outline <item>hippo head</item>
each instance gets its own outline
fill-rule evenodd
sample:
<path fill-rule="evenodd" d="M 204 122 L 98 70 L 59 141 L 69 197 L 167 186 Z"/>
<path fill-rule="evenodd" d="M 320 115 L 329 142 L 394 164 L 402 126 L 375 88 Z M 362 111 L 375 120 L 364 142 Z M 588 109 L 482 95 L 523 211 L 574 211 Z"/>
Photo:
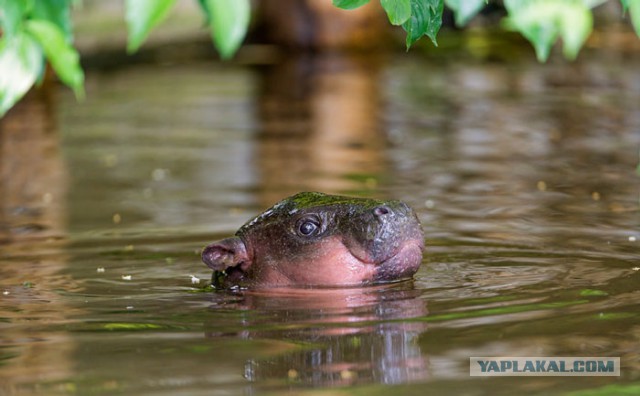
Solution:
<path fill-rule="evenodd" d="M 424 246 L 423 232 L 417 217 L 413 210 L 401 201 L 384 201 L 304 192 L 285 199 L 241 227 L 234 236 L 214 243 L 206 247 L 202 253 L 203 262 L 214 271 L 214 285 L 225 287 L 237 286 L 262 287 L 295 286 L 311 287 L 354 286 L 395 281 L 410 278 L 418 269 L 421 263 Z"/>

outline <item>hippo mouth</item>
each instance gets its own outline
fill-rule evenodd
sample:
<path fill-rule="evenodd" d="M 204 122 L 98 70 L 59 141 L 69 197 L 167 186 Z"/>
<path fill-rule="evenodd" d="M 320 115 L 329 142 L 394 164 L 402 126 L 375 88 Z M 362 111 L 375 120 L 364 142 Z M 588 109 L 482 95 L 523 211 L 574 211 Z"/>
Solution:
<path fill-rule="evenodd" d="M 375 282 L 387 282 L 403 280 L 412 277 L 418 270 L 422 262 L 424 248 L 424 244 L 423 240 L 410 240 L 403 243 L 400 248 L 378 264 L 377 263 L 376 272 L 374 279 Z"/>
<path fill-rule="evenodd" d="M 345 244 L 355 258 L 365 265 L 374 267 L 374 275 L 372 280 L 377 283 L 403 280 L 412 277 L 421 265 L 424 249 L 424 241 L 421 239 L 411 239 L 401 242 L 398 247 L 386 252 L 386 254 L 376 257 L 361 247 L 355 248 L 349 248 L 349 244 Z"/>

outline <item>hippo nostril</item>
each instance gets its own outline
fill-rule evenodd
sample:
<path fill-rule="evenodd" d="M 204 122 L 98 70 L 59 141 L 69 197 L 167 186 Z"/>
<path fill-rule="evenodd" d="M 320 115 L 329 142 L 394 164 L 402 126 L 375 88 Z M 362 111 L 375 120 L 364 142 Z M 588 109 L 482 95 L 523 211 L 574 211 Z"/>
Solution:
<path fill-rule="evenodd" d="M 389 214 L 390 212 L 389 208 L 385 206 L 377 206 L 373 211 L 374 215 L 380 217 Z"/>

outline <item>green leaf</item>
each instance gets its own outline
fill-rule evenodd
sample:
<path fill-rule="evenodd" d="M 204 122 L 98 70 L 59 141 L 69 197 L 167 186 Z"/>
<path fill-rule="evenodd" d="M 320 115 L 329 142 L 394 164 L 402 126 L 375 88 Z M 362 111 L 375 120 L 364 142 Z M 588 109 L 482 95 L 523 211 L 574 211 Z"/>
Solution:
<path fill-rule="evenodd" d="M 333 5 L 339 8 L 347 10 L 350 10 L 358 8 L 370 2 L 370 0 L 332 0 Z"/>
<path fill-rule="evenodd" d="M 638 314 L 634 312 L 619 312 L 615 313 L 599 313 L 596 317 L 597 319 L 602 320 L 618 320 L 632 318 L 637 318 Z"/>
<path fill-rule="evenodd" d="M 245 37 L 248 27 L 250 19 L 250 0 L 204 0 L 204 7 L 209 13 L 208 18 L 209 26 L 214 43 L 222 58 L 227 59 L 232 57 L 238 49 Z"/>
<path fill-rule="evenodd" d="M 104 323 L 104 329 L 111 331 L 136 331 L 153 330 L 165 328 L 163 326 L 155 324 L 149 323 Z"/>
<path fill-rule="evenodd" d="M 607 2 L 609 0 L 581 0 L 581 2 L 585 7 L 590 8 L 594 8 L 602 4 Z"/>
<path fill-rule="evenodd" d="M 437 46 L 436 36 L 440 29 L 442 24 L 442 17 L 444 9 L 444 0 L 428 0 L 429 6 L 429 23 L 427 29 L 426 35 L 430 38 L 434 45 Z"/>
<path fill-rule="evenodd" d="M 70 0 L 36 0 L 34 4 L 31 15 L 32 19 L 41 19 L 50 21 L 60 28 L 64 34 L 67 42 L 71 43 L 73 38 L 72 33 L 72 25 L 70 16 L 71 2 Z"/>
<path fill-rule="evenodd" d="M 24 283 L 23 281 L 22 287 L 26 289 L 30 289 L 34 287 L 34 286 L 33 282 L 29 281 L 25 281 Z"/>
<path fill-rule="evenodd" d="M 602 296 L 606 296 L 609 294 L 606 292 L 601 290 L 595 289 L 584 289 L 580 291 L 579 295 L 585 297 Z"/>
<path fill-rule="evenodd" d="M 126 0 L 125 6 L 126 8 L 126 21 L 128 29 L 128 38 L 127 51 L 131 53 L 135 52 L 147 38 L 151 30 L 166 18 L 176 0 Z"/>
<path fill-rule="evenodd" d="M 428 36 L 437 47 L 436 36 L 442 24 L 442 16 L 444 5 L 443 0 L 411 0 L 411 8 L 412 10 L 410 19 L 401 26 L 407 33 L 406 41 L 407 51 L 413 43 L 414 43 L 424 35 Z"/>
<path fill-rule="evenodd" d="M 635 29 L 637 35 L 640 36 L 640 1 L 636 0 L 635 0 L 628 2 L 628 8 L 632 23 Z"/>
<path fill-rule="evenodd" d="M 626 12 L 628 8 L 629 4 L 629 1 L 627 0 L 620 0 L 621 3 L 623 8 L 623 12 Z"/>
<path fill-rule="evenodd" d="M 562 13 L 563 17 L 560 23 L 560 32 L 563 42 L 563 53 L 566 58 L 572 60 L 576 58 L 581 48 L 592 31 L 593 23 L 593 17 L 592 12 L 586 7 L 575 6 L 568 7 Z"/>
<path fill-rule="evenodd" d="M 469 20 L 473 18 L 486 4 L 486 0 L 445 0 L 446 5 L 453 10 L 455 18 L 455 22 L 458 27 L 462 27 L 467 24 Z"/>
<path fill-rule="evenodd" d="M 84 75 L 79 60 L 79 55 L 75 48 L 67 42 L 64 34 L 60 28 L 50 21 L 33 19 L 25 22 L 25 29 L 35 40 L 42 48 L 48 60 L 58 76 L 63 83 L 72 88 L 77 98 L 80 99 L 84 97 L 84 87 L 83 89 Z"/>
<path fill-rule="evenodd" d="M 401 25 L 409 20 L 412 15 L 412 0 L 380 0 L 381 5 L 387 14 L 389 20 L 392 25 Z"/>
<path fill-rule="evenodd" d="M 582 304 L 588 303 L 588 300 L 577 300 L 573 301 L 561 301 L 546 303 L 537 303 L 517 305 L 508 305 L 500 307 L 480 309 L 467 311 L 453 312 L 431 315 L 425 317 L 419 320 L 427 322 L 434 322 L 454 320 L 481 317 L 486 317 L 496 315 L 503 315 L 508 314 L 534 311 L 539 310 L 549 310 L 562 308 Z"/>
<path fill-rule="evenodd" d="M 585 389 L 564 393 L 564 396 L 635 396 L 640 394 L 640 383 L 636 381 L 636 382 L 617 384 L 617 383 L 596 387 L 597 388 L 591 387 Z"/>
<path fill-rule="evenodd" d="M 40 73 L 43 63 L 43 56 L 41 48 L 34 39 L 21 31 L 16 31 L 11 37 L 5 36 L 0 39 L 0 117 L 4 115 L 32 86 Z"/>
<path fill-rule="evenodd" d="M 0 0 L 0 31 L 2 31 L 3 37 L 12 36 L 19 30 L 24 19 L 26 19 L 28 9 L 31 7 L 27 0 Z"/>
<path fill-rule="evenodd" d="M 561 35 L 564 44 L 563 51 L 566 58 L 574 59 L 592 30 L 593 18 L 589 6 L 596 3 L 586 0 L 505 0 L 504 3 L 509 15 L 507 22 L 509 26 L 518 31 L 533 44 L 539 61 L 546 61 L 549 55 L 551 47 Z"/>
<path fill-rule="evenodd" d="M 205 15 L 206 19 L 206 25 L 208 26 L 210 22 L 209 16 L 210 14 L 209 8 L 208 10 L 207 0 L 198 0 L 198 2 L 201 7 L 201 8 Z"/>

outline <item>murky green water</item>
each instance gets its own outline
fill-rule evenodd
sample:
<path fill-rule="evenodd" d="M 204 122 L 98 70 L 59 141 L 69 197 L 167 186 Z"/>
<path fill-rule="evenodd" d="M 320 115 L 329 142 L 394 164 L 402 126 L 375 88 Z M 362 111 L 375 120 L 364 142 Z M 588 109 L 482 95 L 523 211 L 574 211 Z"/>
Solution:
<path fill-rule="evenodd" d="M 424 395 L 547 394 L 598 395 L 640 393 L 640 253 L 638 151 L 640 144 L 640 58 L 596 54 L 576 64 L 499 63 L 428 61 L 405 55 L 384 64 L 335 57 L 296 59 L 266 67 L 223 67 L 213 64 L 141 66 L 88 74 L 88 100 L 78 105 L 66 91 L 54 95 L 49 106 L 25 105 L 2 127 L 2 200 L 0 268 L 0 394 L 184 394 L 390 394 Z M 383 288 L 239 294 L 203 292 L 210 274 L 198 257 L 206 243 L 232 234 L 239 225 L 280 198 L 303 189 L 401 199 L 415 207 L 426 230 L 428 253 L 415 281 Z M 621 377 L 470 378 L 470 356 L 619 356 L 622 362 Z"/>

